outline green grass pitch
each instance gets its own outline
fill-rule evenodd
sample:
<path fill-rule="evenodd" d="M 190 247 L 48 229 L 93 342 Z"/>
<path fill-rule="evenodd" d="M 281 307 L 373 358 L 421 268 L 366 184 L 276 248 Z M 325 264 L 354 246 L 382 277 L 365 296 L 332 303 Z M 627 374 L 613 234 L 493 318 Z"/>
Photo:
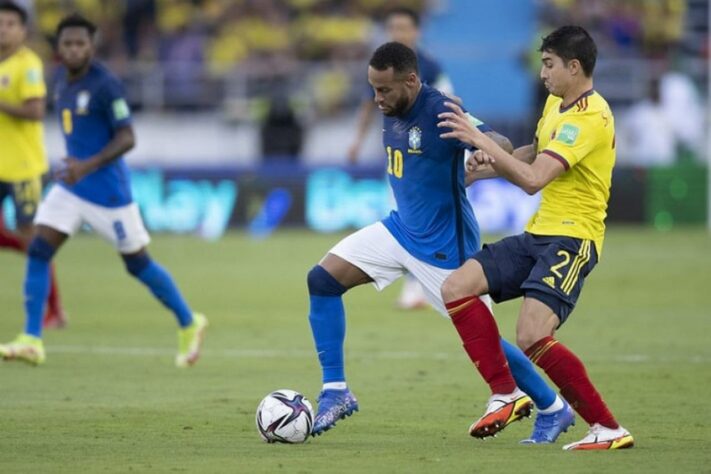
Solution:
<path fill-rule="evenodd" d="M 587 281 L 578 307 L 557 336 L 585 360 L 592 378 L 622 424 L 633 432 L 638 446 L 628 451 L 566 454 L 560 445 L 584 436 L 586 429 L 582 420 L 554 446 L 529 447 L 516 444 L 531 431 L 531 419 L 511 426 L 496 439 L 480 441 L 466 435 L 470 422 L 481 414 L 488 395 L 484 384 L 472 368 L 450 323 L 429 310 L 407 313 L 393 309 L 399 284 L 379 294 L 369 285 L 348 293 L 347 373 L 362 410 L 321 437 L 302 445 L 267 445 L 260 440 L 254 425 L 254 411 L 261 397 L 277 388 L 293 388 L 315 401 L 320 385 L 320 374 L 307 321 L 306 272 L 340 237 L 286 230 L 265 241 L 253 241 L 237 232 L 214 244 L 187 237 L 157 236 L 150 249 L 155 258 L 169 268 L 194 308 L 206 313 L 211 322 L 202 359 L 192 370 L 180 371 L 172 367 L 177 334 L 172 316 L 153 300 L 140 284 L 128 277 L 111 248 L 95 237 L 78 236 L 58 256 L 57 267 L 70 324 L 66 330 L 45 332 L 48 362 L 38 369 L 15 363 L 0 364 L 0 472 L 369 472 L 615 473 L 620 472 L 711 472 L 711 412 L 705 396 L 711 385 L 711 346 L 710 342 L 711 238 L 701 228 L 662 233 L 636 228 L 612 228 L 608 233 L 603 259 Z M 4 251 L 0 255 L 0 339 L 9 340 L 21 330 L 23 260 Z M 502 334 L 512 336 L 518 301 L 495 307 Z"/>

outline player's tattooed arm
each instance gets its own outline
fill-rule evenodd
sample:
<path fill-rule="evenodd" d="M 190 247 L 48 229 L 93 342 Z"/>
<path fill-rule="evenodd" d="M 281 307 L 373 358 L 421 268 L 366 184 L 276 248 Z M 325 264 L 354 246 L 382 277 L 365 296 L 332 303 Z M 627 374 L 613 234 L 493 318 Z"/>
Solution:
<path fill-rule="evenodd" d="M 481 164 L 487 159 L 485 158 L 477 156 L 483 153 L 481 150 L 477 150 L 472 153 L 468 153 L 465 158 L 465 186 L 469 186 L 475 181 L 492 178 L 497 176 L 496 172 L 490 164 Z"/>
<path fill-rule="evenodd" d="M 481 153 L 481 150 L 477 150 L 472 154 L 468 154 L 465 158 L 465 185 L 468 186 L 475 181 L 479 180 L 492 178 L 497 176 L 496 172 L 490 165 L 484 164 L 477 164 L 483 161 L 481 160 L 477 160 L 474 156 L 474 154 Z M 513 146 L 508 138 L 494 131 L 484 132 L 489 137 L 500 147 L 510 153 L 514 152 Z"/>
<path fill-rule="evenodd" d="M 87 175 L 108 164 L 124 154 L 135 146 L 135 136 L 132 127 L 129 125 L 117 129 L 111 141 L 97 154 L 85 160 L 80 160 L 74 157 L 68 157 L 64 158 L 62 167 L 58 171 L 56 177 L 70 185 L 74 184 Z"/>
<path fill-rule="evenodd" d="M 533 144 L 525 145 L 514 150 L 512 154 L 516 159 L 525 163 L 532 164 L 536 157 L 536 150 L 537 146 L 535 140 Z"/>
<path fill-rule="evenodd" d="M 506 137 L 494 131 L 485 132 L 485 134 L 493 140 L 497 145 L 503 149 L 508 153 L 514 152 L 513 146 L 510 140 Z"/>

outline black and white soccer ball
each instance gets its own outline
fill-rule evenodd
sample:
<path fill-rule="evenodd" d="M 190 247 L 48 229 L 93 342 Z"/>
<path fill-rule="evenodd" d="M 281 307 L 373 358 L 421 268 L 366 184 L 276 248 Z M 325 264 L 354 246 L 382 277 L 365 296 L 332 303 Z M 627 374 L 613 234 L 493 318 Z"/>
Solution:
<path fill-rule="evenodd" d="M 256 412 L 256 425 L 262 439 L 268 443 L 302 443 L 306 441 L 311 433 L 314 417 L 313 409 L 309 400 L 299 392 L 287 389 L 281 389 L 268 394 L 260 403 Z"/>

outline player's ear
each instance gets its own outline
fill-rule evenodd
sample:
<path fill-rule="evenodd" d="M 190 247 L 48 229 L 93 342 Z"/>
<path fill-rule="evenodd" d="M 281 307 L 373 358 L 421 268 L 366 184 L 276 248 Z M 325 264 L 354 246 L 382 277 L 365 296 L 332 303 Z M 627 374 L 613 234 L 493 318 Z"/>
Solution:
<path fill-rule="evenodd" d="M 417 83 L 418 79 L 417 73 L 413 72 L 409 72 L 406 78 L 406 82 L 408 86 L 415 87 Z"/>
<path fill-rule="evenodd" d="M 582 67 L 580 61 L 577 59 L 572 59 L 568 61 L 567 67 L 571 74 L 572 75 L 577 75 L 581 73 L 582 73 Z"/>

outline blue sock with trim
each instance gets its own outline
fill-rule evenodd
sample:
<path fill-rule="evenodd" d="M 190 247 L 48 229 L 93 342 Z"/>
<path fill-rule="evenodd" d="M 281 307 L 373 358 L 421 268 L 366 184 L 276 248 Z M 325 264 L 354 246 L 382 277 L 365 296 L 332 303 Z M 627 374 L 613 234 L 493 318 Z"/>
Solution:
<path fill-rule="evenodd" d="M 501 338 L 501 344 L 512 374 L 517 385 L 520 389 L 530 396 L 538 409 L 545 409 L 551 406 L 556 400 L 556 392 L 550 387 L 536 370 L 528 357 L 515 345 Z"/>
<path fill-rule="evenodd" d="M 340 382 L 345 382 L 344 363 L 345 317 L 345 312 L 342 300 L 342 296 L 346 289 L 319 264 L 312 268 L 307 277 L 310 301 L 309 320 L 322 371 L 323 383 Z"/>
<path fill-rule="evenodd" d="M 50 262 L 56 250 L 50 243 L 40 237 L 34 237 L 28 248 L 28 257 L 24 285 L 24 302 L 26 317 L 24 333 L 41 338 L 45 304 L 50 290 Z"/>
<path fill-rule="evenodd" d="M 144 252 L 132 255 L 122 255 L 124 262 L 129 273 L 147 286 L 155 297 L 165 306 L 173 312 L 181 328 L 185 328 L 191 324 L 193 320 L 193 313 L 184 299 L 168 271 L 154 261 Z"/>

